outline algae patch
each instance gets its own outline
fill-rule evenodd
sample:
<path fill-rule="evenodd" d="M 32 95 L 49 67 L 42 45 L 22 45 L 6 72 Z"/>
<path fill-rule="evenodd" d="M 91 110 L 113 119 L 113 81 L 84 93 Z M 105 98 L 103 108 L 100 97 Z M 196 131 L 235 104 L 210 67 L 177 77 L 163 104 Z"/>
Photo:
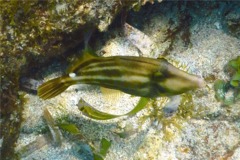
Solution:
<path fill-rule="evenodd" d="M 182 129 L 183 129 L 184 123 L 194 116 L 194 111 L 193 109 L 194 107 L 191 94 L 186 93 L 181 95 L 181 101 L 178 107 L 178 110 L 171 116 L 166 116 L 163 110 L 169 99 L 165 97 L 153 100 L 152 101 L 151 105 L 148 106 L 147 111 L 148 109 L 148 114 L 140 118 L 142 124 L 149 118 L 153 125 L 154 125 L 163 132 L 163 139 L 167 141 L 171 141 L 177 134 L 180 134 Z"/>
<path fill-rule="evenodd" d="M 219 101 L 220 101 L 225 105 L 229 105 L 233 104 L 237 101 L 240 100 L 240 56 L 238 56 L 238 57 L 228 62 L 226 66 L 225 67 L 226 72 L 230 77 L 230 79 L 228 81 L 220 80 L 215 81 L 214 86 L 215 94 L 215 98 Z"/>

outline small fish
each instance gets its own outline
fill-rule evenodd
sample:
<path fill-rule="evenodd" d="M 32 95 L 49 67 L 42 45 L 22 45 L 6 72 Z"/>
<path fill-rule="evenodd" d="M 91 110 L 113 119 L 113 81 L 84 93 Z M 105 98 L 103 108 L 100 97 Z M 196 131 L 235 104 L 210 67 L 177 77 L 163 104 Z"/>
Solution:
<path fill-rule="evenodd" d="M 103 57 L 99 57 L 95 56 L 87 49 L 85 49 L 82 56 L 79 61 L 75 64 L 68 70 L 66 74 L 61 77 L 53 79 L 39 86 L 38 91 L 38 96 L 43 99 L 47 99 L 52 98 L 56 96 L 66 90 L 69 86 L 77 84 L 90 84 L 108 88 L 112 89 L 116 89 L 132 95 L 152 98 L 162 96 L 170 96 L 180 94 L 188 91 L 193 89 L 200 88 L 205 86 L 205 81 L 201 78 L 187 73 L 175 67 L 163 58 L 155 59 L 143 57 L 123 56 Z"/>

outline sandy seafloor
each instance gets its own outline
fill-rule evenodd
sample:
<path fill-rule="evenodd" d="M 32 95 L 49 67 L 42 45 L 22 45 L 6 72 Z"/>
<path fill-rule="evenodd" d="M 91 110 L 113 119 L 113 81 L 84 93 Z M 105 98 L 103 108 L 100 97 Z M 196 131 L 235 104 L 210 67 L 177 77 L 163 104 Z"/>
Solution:
<path fill-rule="evenodd" d="M 90 142 L 97 146 L 102 138 L 113 141 L 105 160 L 175 160 L 179 159 L 184 160 L 223 159 L 236 160 L 240 159 L 240 102 L 225 107 L 215 99 L 213 87 L 214 80 L 209 79 L 206 87 L 189 93 L 193 96 L 193 112 L 202 116 L 189 117 L 186 121 L 181 122 L 182 131 L 174 131 L 174 125 L 167 126 L 167 129 L 171 130 L 174 135 L 170 140 L 163 139 L 166 133 L 163 130 L 161 122 L 147 120 L 141 127 L 139 118 L 143 115 L 147 115 L 149 111 L 146 109 L 132 117 L 121 117 L 113 120 L 101 121 L 93 120 L 84 116 L 78 109 L 77 105 L 80 97 L 99 110 L 109 113 L 116 114 L 122 114 L 131 110 L 140 98 L 125 94 L 111 95 L 103 95 L 99 87 L 87 85 L 81 85 L 73 86 L 58 96 L 46 101 L 40 99 L 35 95 L 28 93 L 25 96 L 28 100 L 24 108 L 24 120 L 21 131 L 20 137 L 17 144 L 16 151 L 38 139 L 38 145 L 32 145 L 32 151 L 24 152 L 23 160 L 41 159 L 48 160 L 67 160 L 88 159 L 92 156 L 85 156 L 80 144 Z M 165 57 L 179 62 L 187 66 L 189 72 L 205 78 L 216 77 L 213 79 L 221 79 L 228 80 L 229 77 L 224 73 L 223 68 L 228 61 L 240 55 L 240 40 L 227 32 L 224 28 L 224 21 L 222 18 L 220 6 L 207 13 L 204 11 L 195 12 L 191 11 L 192 21 L 189 30 L 191 34 L 190 39 L 190 44 L 186 46 L 179 36 L 175 37 L 172 49 Z M 120 28 L 108 30 L 104 36 L 99 39 L 95 37 L 97 53 L 106 53 L 102 56 L 123 55 L 139 56 L 139 53 L 144 56 L 157 58 L 165 50 L 169 47 L 171 40 L 163 41 L 166 36 L 167 29 L 178 25 L 177 18 L 177 7 L 172 7 L 171 12 L 166 9 L 162 10 L 156 7 L 152 7 L 152 11 L 140 20 L 139 19 L 143 13 L 141 11 L 133 14 L 129 14 L 127 20 L 128 24 L 138 29 L 139 32 L 132 31 L 140 38 L 132 37 L 134 33 L 127 36 L 120 34 Z M 66 118 L 70 122 L 76 125 L 84 136 L 84 140 L 77 140 L 71 137 L 71 135 L 62 131 L 62 145 L 57 147 L 53 145 L 52 138 L 44 139 L 38 138 L 47 135 L 51 135 L 48 129 L 46 122 L 43 118 L 43 111 L 46 107 L 55 119 Z M 130 134 L 124 138 L 120 138 L 115 132 L 120 130 Z M 44 81 L 57 77 L 60 73 L 53 73 L 45 77 Z M 175 24 L 168 26 L 171 18 Z M 51 65 L 46 72 L 51 73 Z M 60 66 L 58 71 L 64 71 Z M 131 38 L 136 41 L 131 41 Z"/>

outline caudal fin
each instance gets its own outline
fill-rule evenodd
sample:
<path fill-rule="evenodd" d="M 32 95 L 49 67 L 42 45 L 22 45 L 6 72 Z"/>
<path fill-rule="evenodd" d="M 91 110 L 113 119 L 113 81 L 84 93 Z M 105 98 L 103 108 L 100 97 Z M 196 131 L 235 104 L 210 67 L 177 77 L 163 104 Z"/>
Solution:
<path fill-rule="evenodd" d="M 69 77 L 58 77 L 60 78 L 56 78 L 51 80 L 44 83 L 38 87 L 38 96 L 43 99 L 49 99 L 54 97 L 66 90 L 71 84 L 72 86 L 72 83 L 68 83 L 66 79 Z"/>

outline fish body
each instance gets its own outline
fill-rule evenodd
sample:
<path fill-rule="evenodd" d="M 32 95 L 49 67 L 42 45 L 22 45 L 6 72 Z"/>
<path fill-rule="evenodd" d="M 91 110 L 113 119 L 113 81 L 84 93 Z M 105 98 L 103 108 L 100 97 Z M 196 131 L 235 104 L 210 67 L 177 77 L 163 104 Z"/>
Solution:
<path fill-rule="evenodd" d="M 74 65 L 68 70 L 67 74 L 63 76 L 49 81 L 41 85 L 38 89 L 38 96 L 44 99 L 48 99 L 56 96 L 68 88 L 69 86 L 80 83 L 81 84 L 89 84 L 96 85 L 112 89 L 116 89 L 124 92 L 130 94 L 143 97 L 148 97 L 152 98 L 160 96 L 168 96 L 180 94 L 189 90 L 197 88 L 204 86 L 204 80 L 196 76 L 187 73 L 175 67 L 168 62 L 163 58 L 155 59 L 143 57 L 123 56 L 104 57 L 100 57 L 92 56 L 91 54 L 85 53 L 85 55 Z"/>

